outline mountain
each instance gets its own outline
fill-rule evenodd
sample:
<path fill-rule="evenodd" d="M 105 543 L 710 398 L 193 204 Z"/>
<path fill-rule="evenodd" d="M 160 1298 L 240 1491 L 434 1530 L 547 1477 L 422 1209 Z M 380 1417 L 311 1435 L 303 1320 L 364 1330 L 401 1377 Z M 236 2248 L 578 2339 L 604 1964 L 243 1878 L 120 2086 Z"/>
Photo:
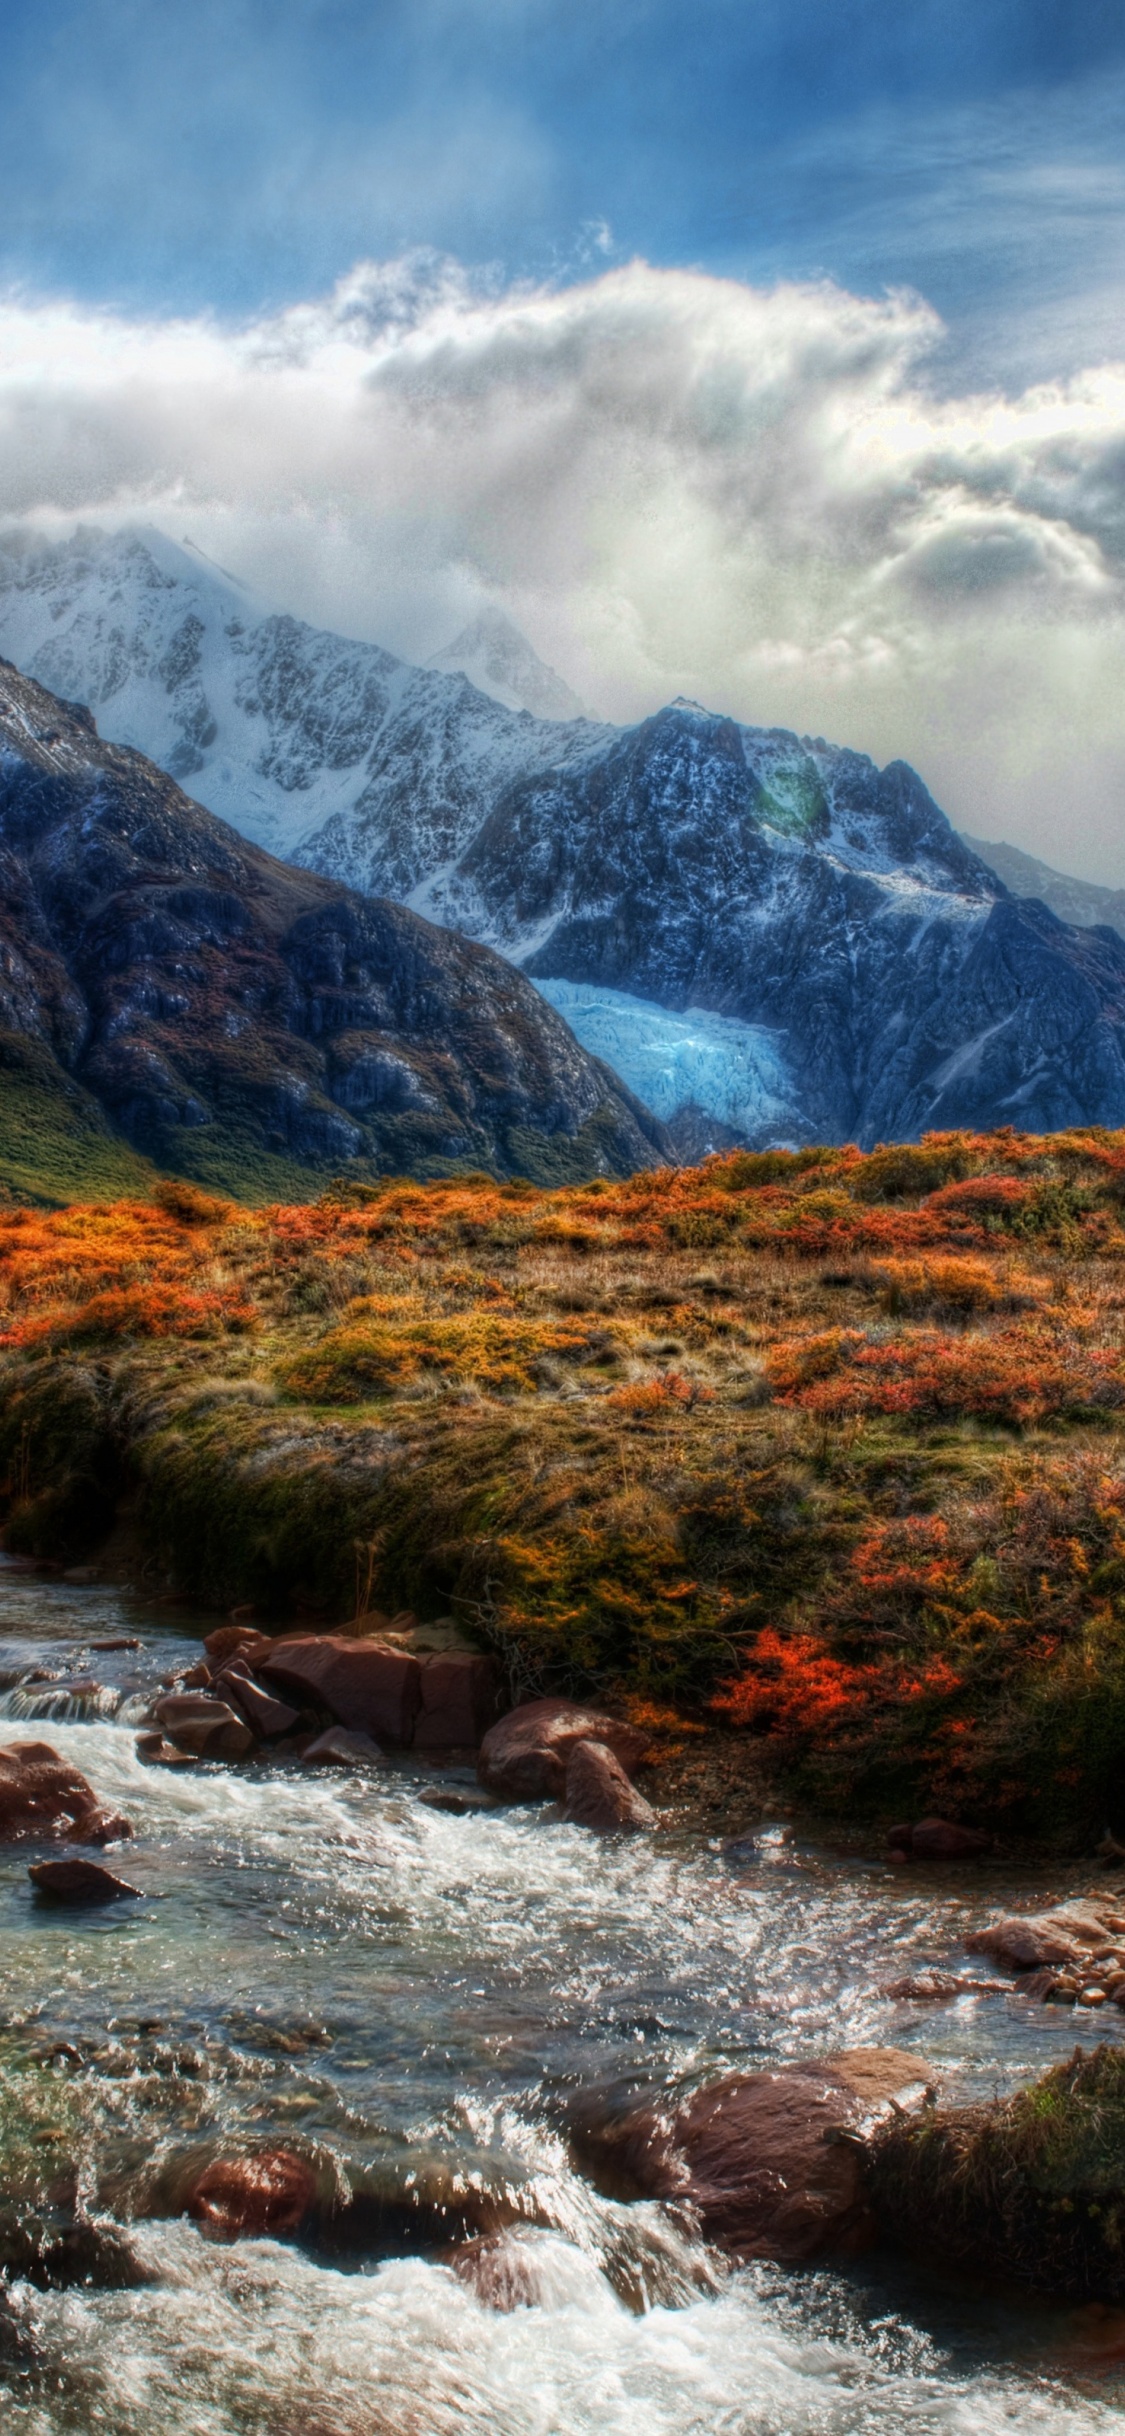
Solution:
<path fill-rule="evenodd" d="M 1107 925 L 1125 937 L 1125 889 L 1112 889 L 1061 873 L 1021 850 L 1004 843 L 988 843 L 963 834 L 965 842 L 1000 878 L 1014 896 L 1035 898 L 1048 906 L 1062 921 L 1083 928 Z"/>
<path fill-rule="evenodd" d="M 0 552 L 0 645 L 59 690 L 93 700 L 108 731 L 171 765 L 238 827 L 334 882 L 405 901 L 411 910 L 489 945 L 522 967 L 573 1028 L 669 1124 L 684 1156 L 729 1142 L 909 1138 L 930 1127 L 1125 1122 L 1125 947 L 1106 929 L 1080 927 L 1016 890 L 950 826 L 915 773 L 812 738 L 739 724 L 681 700 L 628 730 L 577 719 L 543 721 L 501 706 L 460 676 L 412 669 L 385 653 L 259 610 L 230 578 L 156 534 L 81 534 L 59 545 L 11 534 Z"/>
<path fill-rule="evenodd" d="M 478 689 L 512 710 L 524 710 L 537 719 L 560 721 L 587 718 L 583 704 L 554 669 L 544 662 L 507 616 L 496 607 L 487 607 L 442 651 L 428 662 L 431 668 L 464 674 Z"/>
<path fill-rule="evenodd" d="M 443 1173 L 463 1162 L 555 1181 L 657 1163 L 665 1147 L 659 1128 L 577 1041 L 533 986 L 494 954 L 405 910 L 274 859 L 197 805 L 140 753 L 101 742 L 88 710 L 61 700 L 0 661 L 0 1180 L 56 1198 L 136 1179 L 136 1156 L 250 1198 L 308 1194 L 329 1171 Z"/>
<path fill-rule="evenodd" d="M 470 847 L 411 898 L 417 907 L 491 943 L 522 966 L 628 1079 L 643 1071 L 649 1103 L 663 1115 L 669 1104 L 654 1067 L 682 1065 L 684 1019 L 692 1029 L 690 1097 L 753 1139 L 909 1139 L 926 1129 L 1006 1123 L 1047 1130 L 1077 1122 L 1125 1122 L 1125 945 L 1111 933 L 1066 926 L 1040 904 L 1015 898 L 955 832 L 912 770 L 782 731 L 748 729 L 680 701 L 566 767 L 508 782 Z"/>
<path fill-rule="evenodd" d="M 554 719 L 536 720 L 480 691 L 462 675 L 412 667 L 375 645 L 357 643 L 263 609 L 238 582 L 195 551 L 150 528 L 109 533 L 83 528 L 53 545 L 25 529 L 0 536 L 0 652 L 55 693 L 90 705 L 105 736 L 141 750 L 249 837 L 282 855 L 302 854 L 304 840 L 318 839 L 320 860 L 354 884 L 403 897 L 439 864 L 456 858 L 490 812 L 498 785 L 530 769 L 556 766 L 609 732 L 574 718 L 573 697 Z"/>

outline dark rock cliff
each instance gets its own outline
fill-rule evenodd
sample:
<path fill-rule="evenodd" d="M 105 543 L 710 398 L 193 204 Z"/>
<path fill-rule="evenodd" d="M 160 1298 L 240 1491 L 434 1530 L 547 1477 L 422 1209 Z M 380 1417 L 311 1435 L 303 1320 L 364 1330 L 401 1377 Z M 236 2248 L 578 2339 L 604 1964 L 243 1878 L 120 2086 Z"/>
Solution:
<path fill-rule="evenodd" d="M 279 863 L 196 805 L 143 755 L 100 742 L 88 711 L 60 700 L 0 662 L 0 1036 L 35 1052 L 97 1101 L 116 1130 L 158 1163 L 244 1187 L 281 1185 L 294 1169 L 433 1172 L 463 1161 L 550 1179 L 654 1164 L 665 1147 L 660 1130 L 519 974 L 493 953 L 379 899 L 363 898 L 320 876 Z"/>

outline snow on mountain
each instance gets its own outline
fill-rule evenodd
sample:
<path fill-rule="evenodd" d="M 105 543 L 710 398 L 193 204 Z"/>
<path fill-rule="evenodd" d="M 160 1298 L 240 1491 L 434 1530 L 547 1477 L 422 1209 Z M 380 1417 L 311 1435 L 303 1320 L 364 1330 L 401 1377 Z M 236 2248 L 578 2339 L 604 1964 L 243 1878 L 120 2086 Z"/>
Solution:
<path fill-rule="evenodd" d="M 504 612 L 492 606 L 484 608 L 445 649 L 433 656 L 428 665 L 442 672 L 464 674 L 477 688 L 511 710 L 523 710 L 538 719 L 560 722 L 588 717 L 582 702 L 555 670 L 545 663 Z"/>
<path fill-rule="evenodd" d="M 20 530 L 0 537 L 0 653 L 56 693 L 90 705 L 106 738 L 142 750 L 242 832 L 280 855 L 295 856 L 310 835 L 318 838 L 318 866 L 360 887 L 401 897 L 471 841 L 506 779 L 561 762 L 602 732 L 572 718 L 553 725 L 505 708 L 460 676 L 416 669 L 375 645 L 353 642 L 264 609 L 242 585 L 195 551 L 150 528 L 109 533 L 87 527 L 59 544 Z"/>

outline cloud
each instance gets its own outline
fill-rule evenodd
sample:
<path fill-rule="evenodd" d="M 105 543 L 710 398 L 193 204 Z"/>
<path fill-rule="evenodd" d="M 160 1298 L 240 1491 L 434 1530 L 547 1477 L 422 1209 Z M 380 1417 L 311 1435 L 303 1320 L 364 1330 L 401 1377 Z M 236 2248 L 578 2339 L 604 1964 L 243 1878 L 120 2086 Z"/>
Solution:
<path fill-rule="evenodd" d="M 916 761 L 953 816 L 979 835 L 1004 835 L 1093 876 L 1125 877 L 1125 366 L 1102 367 L 1010 396 L 940 392 L 929 370 L 942 330 L 927 303 L 907 292 L 871 299 L 826 283 L 755 289 L 735 280 L 632 263 L 565 288 L 493 287 L 428 254 L 356 269 L 328 296 L 232 330 L 212 321 L 152 322 L 14 296 L 0 310 L 0 516 L 36 520 L 148 518 L 191 537 L 281 605 L 420 657 L 439 647 L 480 597 L 499 598 L 582 695 L 618 718 L 638 716 L 680 691 L 751 720 L 789 725 Z"/>

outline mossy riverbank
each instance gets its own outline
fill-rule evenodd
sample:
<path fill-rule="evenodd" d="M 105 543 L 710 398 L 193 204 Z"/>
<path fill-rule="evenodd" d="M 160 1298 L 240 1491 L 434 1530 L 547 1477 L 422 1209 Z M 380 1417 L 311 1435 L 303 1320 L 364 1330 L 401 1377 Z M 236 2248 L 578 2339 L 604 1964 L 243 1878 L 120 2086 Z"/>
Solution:
<path fill-rule="evenodd" d="M 248 1603 L 265 1619 L 338 1623 L 366 1607 L 454 1615 L 507 1661 L 516 1690 L 595 1691 L 635 1705 L 670 1749 L 718 1723 L 779 1786 L 823 1815 L 873 1820 L 934 1806 L 1007 1835 L 1079 1849 L 1124 1822 L 1121 1759 L 1125 1743 L 1125 1136 L 1091 1133 L 1041 1138 L 949 1136 L 884 1151 L 747 1155 L 563 1191 L 477 1179 L 330 1191 L 318 1204 L 250 1210 L 171 1184 L 149 1201 L 0 1214 L 0 1467 L 8 1547 L 66 1564 L 90 1560 L 125 1517 L 148 1586 L 224 1608 Z"/>

